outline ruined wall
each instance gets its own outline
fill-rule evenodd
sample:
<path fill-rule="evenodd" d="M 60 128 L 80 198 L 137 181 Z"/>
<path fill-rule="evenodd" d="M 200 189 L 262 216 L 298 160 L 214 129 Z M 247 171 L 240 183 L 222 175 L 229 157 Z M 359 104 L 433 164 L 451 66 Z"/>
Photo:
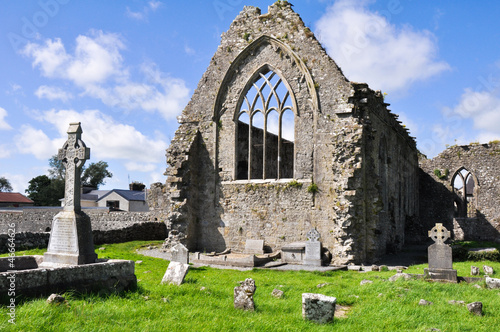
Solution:
<path fill-rule="evenodd" d="M 93 232 L 94 244 L 111 243 L 115 243 L 138 240 L 162 240 L 166 238 L 167 234 L 165 223 L 156 221 L 149 212 L 109 212 L 106 210 L 91 210 L 85 209 L 82 211 L 90 216 Z M 4 210 L 0 211 L 0 250 L 5 250 L 8 248 L 7 243 L 8 236 L 6 231 L 10 228 L 8 225 L 14 223 L 16 235 L 15 240 L 17 250 L 27 249 L 47 246 L 53 218 L 62 209 L 58 208 L 44 209 Z"/>
<path fill-rule="evenodd" d="M 431 228 L 438 222 L 442 223 L 449 229 L 453 229 L 453 235 L 454 239 L 500 241 L 500 207 L 498 203 L 500 198 L 500 142 L 491 142 L 487 144 L 474 144 L 463 146 L 453 146 L 447 149 L 432 159 L 422 159 L 420 165 L 422 172 L 420 183 L 420 226 L 415 235 L 421 238 L 427 237 L 427 230 Z M 476 183 L 473 200 L 475 207 L 474 217 L 458 218 L 455 210 L 454 201 L 457 198 L 453 191 L 452 177 L 462 168 L 468 169 L 474 177 Z M 435 170 L 439 170 L 441 177 L 435 175 Z"/>
<path fill-rule="evenodd" d="M 220 251 L 225 249 L 242 250 L 246 239 L 255 238 L 263 239 L 272 250 L 280 249 L 283 244 L 306 240 L 305 234 L 313 226 L 320 232 L 322 244 L 332 252 L 336 263 L 371 261 L 393 245 L 397 250 L 404 240 L 404 221 L 416 214 L 408 199 L 402 199 L 415 183 L 416 152 L 413 141 L 386 108 L 381 97 L 366 87 L 350 83 L 288 3 L 276 2 L 265 15 L 257 8 L 246 6 L 222 36 L 221 44 L 179 120 L 180 126 L 167 152 L 167 181 L 164 189 L 163 208 L 169 229 L 178 230 L 187 236 L 186 243 L 190 250 Z M 279 179 L 242 180 L 237 163 L 247 151 L 240 146 L 248 143 L 238 138 L 238 130 L 246 130 L 238 121 L 242 98 L 258 75 L 270 71 L 277 73 L 288 90 L 294 114 L 295 131 L 293 173 Z M 385 171 L 402 172 L 401 178 L 386 177 L 387 191 L 399 190 L 397 194 L 386 195 L 385 201 L 397 201 L 386 215 L 393 215 L 394 227 L 376 213 L 382 209 L 378 159 L 379 144 L 384 132 L 389 147 L 386 158 L 394 161 Z M 400 188 L 395 185 L 398 180 L 409 181 L 407 187 Z M 307 190 L 314 184 L 318 190 Z M 270 134 L 266 142 L 275 140 Z M 259 135 L 257 130 L 251 129 L 255 136 Z M 390 235 L 398 232 L 399 239 Z M 256 163 L 251 153 L 250 162 Z M 369 104 L 361 106 L 369 98 Z"/>

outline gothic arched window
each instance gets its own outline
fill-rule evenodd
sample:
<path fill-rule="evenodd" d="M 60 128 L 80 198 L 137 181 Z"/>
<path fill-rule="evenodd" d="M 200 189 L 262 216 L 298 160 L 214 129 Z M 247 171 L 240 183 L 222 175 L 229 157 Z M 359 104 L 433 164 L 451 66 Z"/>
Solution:
<path fill-rule="evenodd" d="M 475 196 L 474 198 L 476 184 L 473 177 L 472 173 L 463 167 L 456 172 L 452 178 L 452 184 L 455 197 L 454 208 L 455 206 L 455 217 L 461 218 L 465 218 L 467 217 L 471 218 L 476 217 L 476 211 Z"/>
<path fill-rule="evenodd" d="M 236 118 L 237 124 L 236 161 L 236 179 L 268 179 L 293 178 L 295 129 L 294 121 L 295 113 L 291 94 L 282 78 L 278 74 L 265 66 L 253 76 L 240 97 L 239 107 Z"/>

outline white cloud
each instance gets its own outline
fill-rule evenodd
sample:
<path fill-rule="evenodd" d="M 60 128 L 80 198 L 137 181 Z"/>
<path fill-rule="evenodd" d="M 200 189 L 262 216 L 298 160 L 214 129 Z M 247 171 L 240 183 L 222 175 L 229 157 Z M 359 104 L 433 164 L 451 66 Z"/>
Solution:
<path fill-rule="evenodd" d="M 51 110 L 42 113 L 44 121 L 53 124 L 57 129 L 60 135 L 57 145 L 59 149 L 67 137 L 68 124 L 71 122 L 81 122 L 84 133 L 82 138 L 89 148 L 90 146 L 93 158 L 106 160 L 115 159 L 147 164 L 159 162 L 163 160 L 167 143 L 160 139 L 149 138 L 130 125 L 117 123 L 113 118 L 97 110 L 87 110 L 80 113 L 73 110 Z M 55 153 L 54 149 L 51 155 Z"/>
<path fill-rule="evenodd" d="M 6 110 L 4 108 L 0 107 L 0 130 L 9 130 L 13 128 L 6 122 L 5 118 L 6 118 L 8 114 Z"/>
<path fill-rule="evenodd" d="M 125 163 L 125 168 L 129 171 L 149 172 L 156 170 L 157 165 L 149 163 L 140 163 L 133 161 Z"/>
<path fill-rule="evenodd" d="M 146 20 L 150 11 L 156 11 L 162 4 L 162 2 L 158 1 L 149 1 L 147 5 L 140 11 L 132 11 L 128 6 L 126 9 L 126 16 L 133 19 L 141 21 Z"/>
<path fill-rule="evenodd" d="M 60 39 L 48 40 L 42 45 L 34 43 L 29 43 L 24 50 L 24 54 L 33 59 L 33 66 L 40 69 L 41 74 L 49 78 L 56 78 L 70 81 L 82 90 L 82 94 L 90 97 L 99 99 L 108 106 L 119 107 L 127 110 L 140 109 L 151 112 L 158 112 L 166 119 L 176 118 L 188 100 L 189 91 L 183 80 L 171 77 L 167 74 L 161 72 L 154 63 L 145 63 L 140 66 L 140 72 L 144 79 L 142 83 L 135 82 L 131 79 L 129 69 L 124 64 L 124 60 L 120 52 L 125 48 L 124 43 L 118 35 L 99 31 L 92 31 L 90 36 L 77 36 L 74 54 L 68 54 Z M 61 96 L 61 90 L 48 90 L 36 91 L 45 98 Z"/>
<path fill-rule="evenodd" d="M 8 145 L 7 144 L 3 144 L 1 145 L 0 146 L 0 159 L 5 158 L 9 158 L 11 154 L 11 151 Z"/>
<path fill-rule="evenodd" d="M 437 60 L 437 45 L 434 35 L 428 31 L 416 31 L 410 26 L 397 27 L 389 22 L 386 17 L 376 12 L 371 12 L 366 8 L 369 1 L 355 1 L 341 0 L 334 3 L 319 20 L 316 26 L 317 34 L 331 56 L 339 65 L 350 80 L 369 83 L 375 89 L 380 89 L 388 91 L 403 90 L 407 89 L 409 85 L 417 81 L 425 80 L 450 68 L 446 62 Z"/>
<path fill-rule="evenodd" d="M 61 88 L 50 86 L 42 85 L 35 91 L 35 95 L 40 99 L 45 98 L 51 100 L 61 100 L 65 102 L 72 98 L 73 98 L 72 94 L 61 89 Z"/>
<path fill-rule="evenodd" d="M 64 142 L 64 140 L 51 140 L 41 129 L 37 129 L 30 125 L 23 125 L 20 129 L 20 134 L 16 138 L 16 145 L 20 153 L 29 154 L 33 154 L 38 160 L 44 160 L 49 159 L 52 155 L 56 154 L 58 150 Z"/>
<path fill-rule="evenodd" d="M 469 119 L 473 121 L 473 127 L 481 132 L 477 138 L 478 141 L 483 142 L 500 138 L 500 128 L 498 124 L 500 123 L 500 98 L 494 92 L 484 91 L 474 91 L 471 89 L 467 88 L 462 95 L 458 104 L 453 109 L 445 111 L 457 115 L 465 121 L 465 119 Z"/>

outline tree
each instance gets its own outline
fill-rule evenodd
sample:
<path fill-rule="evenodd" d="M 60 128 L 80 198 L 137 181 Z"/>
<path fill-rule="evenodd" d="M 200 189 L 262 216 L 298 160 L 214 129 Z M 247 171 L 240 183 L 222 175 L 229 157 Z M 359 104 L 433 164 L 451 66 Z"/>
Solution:
<path fill-rule="evenodd" d="M 105 183 L 104 178 L 110 178 L 114 175 L 107 170 L 108 165 L 107 162 L 101 161 L 95 163 L 91 163 L 88 168 L 84 168 L 81 179 L 83 185 L 85 185 L 97 188 L 101 185 Z"/>
<path fill-rule="evenodd" d="M 52 156 L 49 160 L 49 166 L 51 167 L 49 170 L 49 174 L 50 178 L 64 180 L 65 178 L 65 168 L 61 160 L 58 159 L 58 155 L 57 154 Z"/>
<path fill-rule="evenodd" d="M 36 177 L 29 181 L 29 186 L 26 192 L 31 200 L 33 200 L 36 206 L 60 206 L 60 199 L 64 197 L 64 181 L 59 179 L 52 179 L 45 175 L 41 175 Z"/>
<path fill-rule="evenodd" d="M 89 186 L 97 188 L 101 185 L 105 183 L 104 179 L 113 177 L 113 174 L 107 170 L 108 166 L 107 162 L 101 161 L 96 163 L 92 163 L 87 167 L 83 166 L 81 179 L 82 185 Z M 65 169 L 64 165 L 62 161 L 58 159 L 58 155 L 53 155 L 49 160 L 49 177 L 52 179 L 56 179 L 65 180 Z"/>
<path fill-rule="evenodd" d="M 0 177 L 0 192 L 12 192 L 13 190 L 13 189 L 9 181 L 9 180 L 4 177 Z"/>

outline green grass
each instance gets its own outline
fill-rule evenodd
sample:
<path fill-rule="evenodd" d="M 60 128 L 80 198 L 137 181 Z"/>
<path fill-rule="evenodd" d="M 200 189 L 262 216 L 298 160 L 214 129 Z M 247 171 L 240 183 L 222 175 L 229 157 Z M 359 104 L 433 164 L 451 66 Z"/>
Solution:
<path fill-rule="evenodd" d="M 435 328 L 445 331 L 494 331 L 500 323 L 500 291 L 483 288 L 475 288 L 471 283 L 452 284 L 432 283 L 419 280 L 388 282 L 394 271 L 361 273 L 348 271 L 329 272 L 325 273 L 298 271 L 275 271 L 256 269 L 251 271 L 221 270 L 206 267 L 189 269 L 184 285 L 178 286 L 159 284 L 168 265 L 167 261 L 138 255 L 135 249 L 147 242 L 131 242 L 121 244 L 99 245 L 106 250 L 96 250 L 101 258 L 113 258 L 142 260 L 142 264 L 136 264 L 136 275 L 139 281 L 137 290 L 119 295 L 101 296 L 94 294 L 78 294 L 70 292 L 64 293 L 69 305 L 51 306 L 45 303 L 46 297 L 37 299 L 27 299 L 16 306 L 16 326 L 9 325 L 6 307 L 0 307 L 0 330 L 5 331 L 333 331 L 425 331 Z M 301 314 L 301 294 L 306 292 L 319 293 L 336 297 L 338 305 L 350 307 L 346 318 L 336 319 L 333 324 L 319 325 L 303 320 Z M 257 288 L 254 298 L 256 306 L 256 312 L 249 312 L 233 309 L 233 290 L 244 278 L 254 278 Z M 484 317 L 478 317 L 469 313 L 465 306 L 447 304 L 449 300 L 461 300 L 467 302 L 483 301 Z M 500 262 L 455 262 L 459 275 L 469 276 L 471 265 L 489 265 L 500 272 Z M 408 273 L 422 273 L 426 265 L 416 265 L 409 268 Z M 270 295 L 274 288 L 284 290 L 284 296 L 280 300 Z M 418 306 L 420 298 L 435 303 L 430 306 Z M 32 250 L 17 254 L 41 254 L 44 250 Z M 362 279 L 370 279 L 374 283 L 360 286 Z M 317 284 L 328 283 L 319 289 Z"/>

